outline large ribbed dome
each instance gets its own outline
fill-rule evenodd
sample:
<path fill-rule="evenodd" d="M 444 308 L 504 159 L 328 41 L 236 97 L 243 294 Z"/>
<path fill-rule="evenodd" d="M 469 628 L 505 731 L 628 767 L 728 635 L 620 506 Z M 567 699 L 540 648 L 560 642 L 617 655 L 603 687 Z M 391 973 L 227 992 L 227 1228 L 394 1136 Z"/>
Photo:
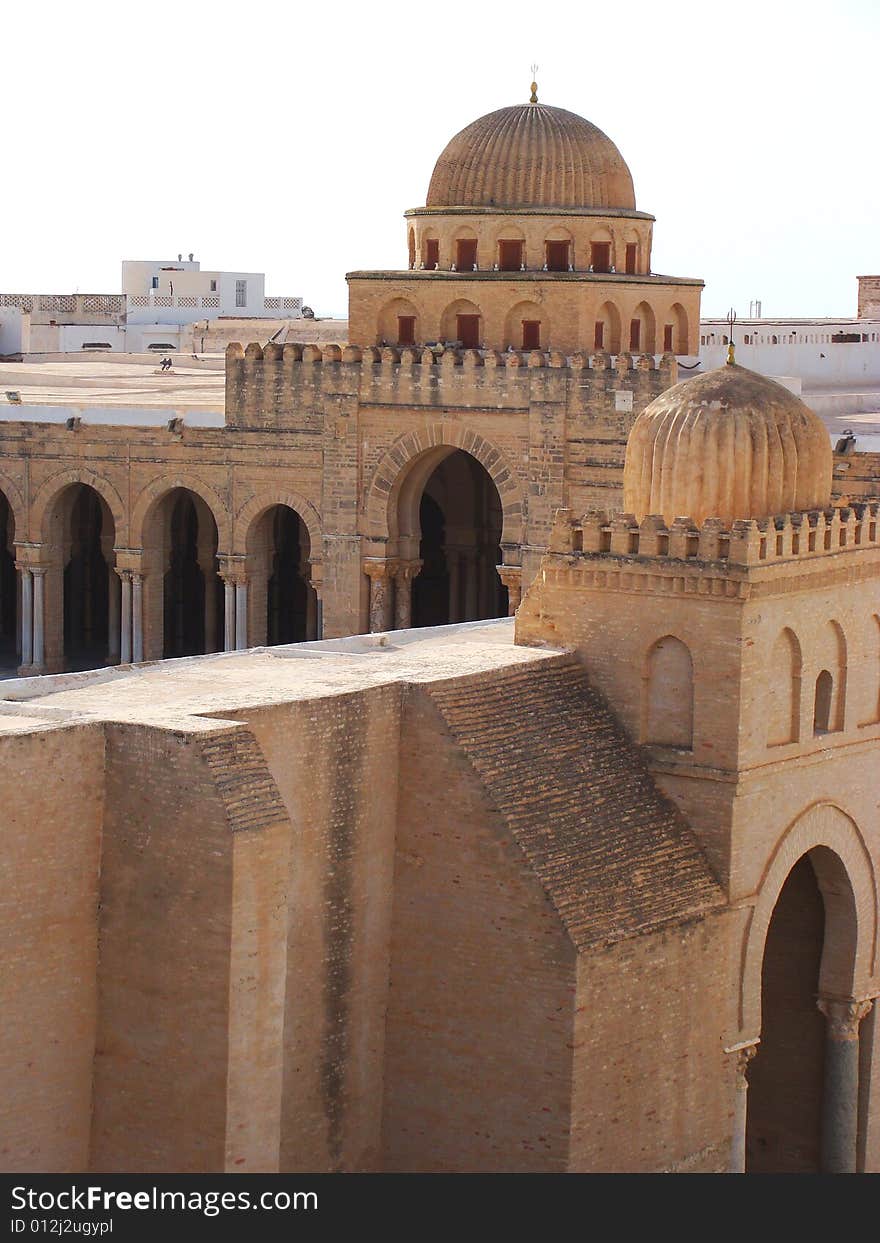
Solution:
<path fill-rule="evenodd" d="M 671 387 L 647 406 L 634 423 L 627 444 L 624 474 L 624 509 L 641 519 L 647 515 L 662 515 L 668 523 L 686 515 L 699 524 L 711 517 L 732 521 L 828 507 L 830 503 L 832 456 L 829 434 L 818 416 L 783 386 L 738 365 L 731 364 Z"/>
<path fill-rule="evenodd" d="M 631 173 L 614 143 L 589 121 L 564 109 L 533 103 L 504 108 L 480 118 L 454 136 L 437 160 L 427 195 L 427 207 L 475 206 L 509 208 L 636 208 Z"/>

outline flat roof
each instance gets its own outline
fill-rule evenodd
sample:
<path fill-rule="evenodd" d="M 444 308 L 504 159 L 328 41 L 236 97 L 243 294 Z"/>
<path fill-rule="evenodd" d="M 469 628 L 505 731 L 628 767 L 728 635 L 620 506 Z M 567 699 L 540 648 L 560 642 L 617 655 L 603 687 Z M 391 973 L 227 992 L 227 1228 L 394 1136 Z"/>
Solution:
<path fill-rule="evenodd" d="M 734 333 L 744 326 L 759 328 L 763 326 L 795 325 L 813 326 L 869 326 L 876 329 L 880 323 L 880 318 L 869 318 L 811 317 L 807 318 L 791 317 L 737 318 L 734 325 Z M 710 325 L 729 329 L 729 321 L 725 318 L 707 317 L 700 320 L 701 325 Z"/>
<path fill-rule="evenodd" d="M 16 406 L 7 402 L 6 391 L 20 392 L 22 404 L 70 407 L 149 407 L 222 413 L 225 408 L 225 363 L 221 354 L 206 367 L 189 366 L 176 358 L 172 371 L 163 373 L 159 367 L 161 355 L 137 361 L 85 354 L 72 356 L 69 361 L 44 361 L 0 362 L 0 418 L 17 419 Z"/>
<path fill-rule="evenodd" d="M 37 725 L 74 723 L 90 720 L 128 721 L 192 729 L 201 727 L 200 718 L 220 717 L 254 708 L 354 692 L 396 682 L 432 682 L 513 666 L 538 663 L 560 655 L 560 649 L 515 646 L 513 618 L 296 644 L 153 662 L 149 664 L 11 680 L 0 683 L 0 732 L 23 730 L 23 717 Z"/>

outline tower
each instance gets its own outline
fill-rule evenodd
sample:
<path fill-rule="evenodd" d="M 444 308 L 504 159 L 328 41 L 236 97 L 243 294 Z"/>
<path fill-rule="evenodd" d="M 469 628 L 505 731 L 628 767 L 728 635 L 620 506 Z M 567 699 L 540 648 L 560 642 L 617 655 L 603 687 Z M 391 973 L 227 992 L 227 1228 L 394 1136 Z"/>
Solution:
<path fill-rule="evenodd" d="M 482 116 L 453 137 L 437 160 L 424 206 L 406 211 L 408 264 L 405 271 L 350 272 L 349 340 L 356 346 L 417 346 L 455 343 L 466 349 L 587 351 L 697 354 L 701 281 L 656 275 L 651 268 L 653 215 L 637 209 L 631 174 L 617 146 L 596 125 L 569 111 L 539 103 L 534 82 L 530 101 Z"/>
<path fill-rule="evenodd" d="M 743 1104 L 739 1150 L 752 1169 L 855 1169 L 865 1146 L 869 1095 L 880 1088 L 880 1060 L 870 999 L 878 994 L 877 875 L 880 854 L 876 793 L 880 779 L 880 510 L 876 502 L 839 509 L 830 507 L 831 447 L 819 417 L 781 386 L 733 364 L 667 390 L 642 411 L 629 436 L 624 474 L 624 514 L 591 513 L 580 519 L 560 511 L 548 555 L 517 616 L 517 641 L 573 647 L 631 735 L 642 745 L 658 785 L 682 810 L 724 886 L 738 926 L 733 962 L 716 966 L 731 973 L 731 1005 L 726 1051 L 737 1058 L 745 1102 L 745 1067 L 756 1050 L 748 1128 Z M 807 937 L 815 940 L 814 962 L 803 960 Z M 803 979 L 797 997 L 791 982 L 800 970 Z"/>

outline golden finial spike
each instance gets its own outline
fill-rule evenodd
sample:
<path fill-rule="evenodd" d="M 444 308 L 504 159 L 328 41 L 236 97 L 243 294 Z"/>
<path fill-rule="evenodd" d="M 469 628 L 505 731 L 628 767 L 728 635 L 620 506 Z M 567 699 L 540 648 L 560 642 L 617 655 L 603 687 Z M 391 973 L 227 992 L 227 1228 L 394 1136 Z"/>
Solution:
<path fill-rule="evenodd" d="M 737 318 L 735 310 L 731 308 L 728 313 L 727 320 L 729 327 L 728 347 L 727 356 L 727 365 L 735 365 L 735 357 L 733 333 L 735 323 Z"/>
<path fill-rule="evenodd" d="M 531 67 L 531 71 L 533 79 L 530 89 L 531 89 L 530 103 L 535 104 L 538 102 L 537 93 L 537 84 L 534 79 L 538 70 L 538 65 L 534 63 Z"/>

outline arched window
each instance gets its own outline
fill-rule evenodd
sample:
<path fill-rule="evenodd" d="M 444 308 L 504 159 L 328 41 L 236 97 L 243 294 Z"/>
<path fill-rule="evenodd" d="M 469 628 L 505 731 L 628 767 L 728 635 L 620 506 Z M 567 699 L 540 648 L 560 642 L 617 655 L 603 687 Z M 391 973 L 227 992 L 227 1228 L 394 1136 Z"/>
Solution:
<path fill-rule="evenodd" d="M 866 650 L 865 673 L 866 698 L 868 710 L 864 724 L 872 724 L 880 722 L 880 615 L 875 614 L 871 617 L 869 640 Z"/>
<path fill-rule="evenodd" d="M 548 237 L 545 243 L 545 265 L 548 271 L 559 272 L 568 271 L 572 263 L 572 247 L 570 237 Z"/>
<path fill-rule="evenodd" d="M 814 735 L 828 733 L 831 729 L 831 714 L 834 685 L 831 673 L 827 670 L 822 670 L 816 679 L 814 706 Z"/>
<path fill-rule="evenodd" d="M 667 345 L 664 340 L 664 351 L 682 355 L 687 354 L 689 346 L 689 329 L 687 313 L 681 303 L 674 303 L 669 312 L 672 323 L 666 327 L 671 327 L 671 344 Z"/>
<path fill-rule="evenodd" d="M 415 257 L 416 253 L 415 238 L 415 233 L 413 228 L 411 227 L 408 232 L 408 256 L 409 268 L 412 269 L 415 267 Z"/>
<path fill-rule="evenodd" d="M 645 666 L 643 700 L 643 742 L 650 744 L 668 746 L 683 749 L 691 749 L 693 745 L 693 719 L 694 707 L 693 664 L 689 649 L 682 641 L 671 635 L 667 635 L 657 641 L 649 651 Z"/>
<path fill-rule="evenodd" d="M 454 260 L 457 271 L 468 272 L 475 270 L 478 263 L 478 244 L 476 234 L 470 229 L 460 229 L 454 240 Z"/>
<path fill-rule="evenodd" d="M 501 271 L 519 271 L 524 265 L 524 242 L 519 239 L 500 239 L 498 245 L 499 249 L 498 258 L 498 266 Z"/>
<path fill-rule="evenodd" d="M 426 270 L 436 270 L 439 266 L 439 238 L 435 235 L 431 233 L 427 233 L 423 236 L 422 249 L 422 261 L 423 265 Z"/>
<path fill-rule="evenodd" d="M 773 649 L 767 675 L 767 701 L 765 706 L 767 723 L 767 746 L 774 746 L 797 741 L 799 736 L 801 689 L 801 651 L 796 635 L 786 627 L 778 637 Z"/>
<path fill-rule="evenodd" d="M 380 310 L 377 325 L 377 344 L 384 343 L 401 346 L 413 346 L 419 342 L 419 318 L 416 306 L 407 299 L 394 298 Z"/>
<path fill-rule="evenodd" d="M 847 685 L 847 647 L 845 635 L 839 623 L 830 619 L 817 635 L 813 653 L 813 669 L 821 670 L 816 679 L 815 722 L 815 732 L 834 732 L 844 730 L 845 721 Z"/>
<path fill-rule="evenodd" d="M 458 341 L 463 348 L 481 348 L 482 324 L 480 309 L 477 305 L 466 299 L 459 299 L 448 306 L 444 311 L 441 318 L 441 333 L 443 341 Z"/>
<path fill-rule="evenodd" d="M 617 307 L 611 302 L 605 302 L 598 310 L 594 326 L 594 335 L 593 348 L 615 354 L 620 351 L 621 318 Z"/>
<path fill-rule="evenodd" d="M 516 303 L 506 317 L 504 346 L 519 350 L 535 350 L 547 347 L 549 340 L 549 326 L 544 306 L 531 302 Z"/>
<path fill-rule="evenodd" d="M 629 349 L 634 352 L 639 351 L 647 353 L 655 353 L 655 319 L 653 311 L 647 303 L 643 302 L 636 307 L 630 322 Z"/>

